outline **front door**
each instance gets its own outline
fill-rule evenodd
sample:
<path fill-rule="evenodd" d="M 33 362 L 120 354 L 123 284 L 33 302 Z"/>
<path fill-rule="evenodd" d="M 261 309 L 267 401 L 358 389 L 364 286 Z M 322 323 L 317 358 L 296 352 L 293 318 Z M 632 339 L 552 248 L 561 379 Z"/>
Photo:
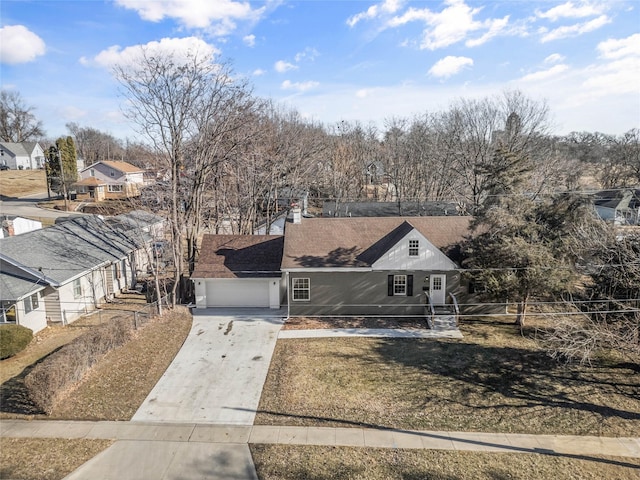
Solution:
<path fill-rule="evenodd" d="M 430 280 L 429 295 L 433 304 L 436 305 L 441 305 L 445 304 L 446 290 L 446 275 L 442 274 L 430 274 Z"/>

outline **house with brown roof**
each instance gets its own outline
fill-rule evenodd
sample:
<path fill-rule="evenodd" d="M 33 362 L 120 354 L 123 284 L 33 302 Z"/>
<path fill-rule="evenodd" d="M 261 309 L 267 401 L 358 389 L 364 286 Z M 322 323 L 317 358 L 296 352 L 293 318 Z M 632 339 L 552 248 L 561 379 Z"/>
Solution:
<path fill-rule="evenodd" d="M 78 200 L 87 200 L 100 201 L 104 199 L 115 198 L 128 198 L 140 196 L 140 190 L 144 183 L 144 169 L 135 166 L 123 161 L 99 161 L 83 169 L 79 173 L 80 179 L 75 185 Z"/>
<path fill-rule="evenodd" d="M 424 317 L 426 305 L 444 306 L 451 303 L 450 294 L 465 291 L 458 265 L 454 261 L 456 248 L 469 232 L 470 217 L 373 217 L 351 218 L 304 218 L 294 214 L 294 221 L 286 224 L 284 236 L 206 235 L 201 249 L 202 253 L 192 277 L 195 284 L 197 307 L 230 306 L 269 306 L 273 308 L 286 305 L 291 316 L 346 316 L 350 315 Z"/>
<path fill-rule="evenodd" d="M 284 300 L 285 285 L 280 267 L 283 253 L 284 237 L 280 235 L 204 235 L 201 248 L 201 253 L 191 278 L 195 286 L 196 308 L 219 307 L 262 307 L 279 308 Z"/>
<path fill-rule="evenodd" d="M 298 223 L 286 225 L 283 258 L 281 267 L 288 287 L 288 304 L 290 316 L 324 315 L 423 316 L 429 298 L 434 305 L 444 305 L 450 302 L 449 295 L 461 290 L 461 273 L 453 259 L 455 248 L 469 231 L 470 217 L 373 217 L 351 218 L 304 218 Z"/>

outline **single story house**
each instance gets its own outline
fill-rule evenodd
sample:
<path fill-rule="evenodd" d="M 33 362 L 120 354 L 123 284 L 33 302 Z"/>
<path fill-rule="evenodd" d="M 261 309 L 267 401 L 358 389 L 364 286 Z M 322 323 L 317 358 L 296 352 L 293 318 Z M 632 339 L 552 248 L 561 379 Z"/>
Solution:
<path fill-rule="evenodd" d="M 220 306 L 269 306 L 273 308 L 286 305 L 291 316 L 339 316 L 358 315 L 381 316 L 424 316 L 428 297 L 434 305 L 451 304 L 450 293 L 467 293 L 458 266 L 454 261 L 456 248 L 469 232 L 471 217 L 409 217 L 303 218 L 298 209 L 294 209 L 293 222 L 287 222 L 283 236 L 219 235 L 205 235 L 200 257 L 192 277 L 195 284 L 197 308 Z"/>
<path fill-rule="evenodd" d="M 640 225 L 640 189 L 634 188 L 609 190 L 599 192 L 594 195 L 594 206 L 599 217 L 604 220 L 619 225 Z"/>
<path fill-rule="evenodd" d="M 191 278 L 194 283 L 196 303 L 196 308 L 219 307 L 262 307 L 279 308 L 284 298 L 285 287 L 280 267 L 283 253 L 284 237 L 279 235 L 204 235 L 201 248 L 201 253 Z"/>
<path fill-rule="evenodd" d="M 11 170 L 34 169 L 44 168 L 45 162 L 45 155 L 43 150 L 39 143 L 35 142 L 24 142 L 20 143 L 6 142 L 0 142 L 0 164 L 8 166 Z"/>
<path fill-rule="evenodd" d="M 79 172 L 80 180 L 75 184 L 78 199 L 99 201 L 105 198 L 128 198 L 140 196 L 140 190 L 144 184 L 144 169 L 135 166 L 123 161 L 99 161 L 83 169 Z M 102 189 L 103 196 L 98 192 Z"/>
<path fill-rule="evenodd" d="M 406 201 L 400 202 L 378 202 L 374 201 L 356 202 L 338 202 L 334 200 L 328 200 L 323 203 L 322 217 L 379 217 L 402 216 L 408 217 L 423 216 L 444 216 L 459 215 L 459 208 L 455 203 L 439 201 L 425 202 Z"/>
<path fill-rule="evenodd" d="M 35 334 L 48 325 L 43 297 L 43 293 L 47 285 L 37 277 L 28 274 L 0 259 L 0 269 L 2 273 L 0 277 L 0 297 L 1 323 L 16 323 L 31 329 Z"/>
<path fill-rule="evenodd" d="M 129 228 L 123 229 L 116 228 L 103 218 L 96 216 L 80 216 L 49 227 L 0 240 L 0 259 L 2 266 L 0 277 L 5 284 L 16 286 L 2 294 L 3 308 L 5 314 L 13 309 L 16 314 L 13 321 L 23 324 L 20 314 L 20 302 L 35 292 L 25 290 L 26 286 L 18 281 L 31 282 L 39 295 L 38 308 L 44 304 L 45 321 L 67 323 L 96 308 L 102 302 L 109 299 L 116 293 L 135 286 L 137 274 L 146 271 L 152 258 L 151 249 L 152 238 L 144 232 Z M 38 325 L 43 327 L 41 318 Z"/>

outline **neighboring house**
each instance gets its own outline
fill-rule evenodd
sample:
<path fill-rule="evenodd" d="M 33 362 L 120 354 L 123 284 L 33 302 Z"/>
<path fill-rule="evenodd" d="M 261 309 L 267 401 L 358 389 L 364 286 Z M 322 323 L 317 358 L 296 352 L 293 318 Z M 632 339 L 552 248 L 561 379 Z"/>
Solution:
<path fill-rule="evenodd" d="M 286 223 L 284 236 L 208 235 L 204 237 L 199 260 L 192 276 L 195 286 L 197 307 L 232 306 L 287 306 L 291 316 L 340 316 L 351 315 L 424 317 L 428 295 L 436 306 L 450 303 L 450 293 L 466 295 L 467 287 L 463 285 L 458 265 L 454 261 L 456 248 L 469 232 L 470 217 L 415 217 L 303 218 L 299 209 L 293 209 L 293 222 Z"/>
<path fill-rule="evenodd" d="M 80 180 L 75 184 L 77 193 L 78 200 L 91 200 L 98 201 L 111 198 L 128 198 L 140 196 L 140 190 L 144 185 L 144 169 L 137 167 L 126 162 L 118 161 L 100 161 L 80 171 Z"/>
<path fill-rule="evenodd" d="M 449 256 L 469 232 L 470 217 L 452 216 L 448 217 L 322 218 L 306 219 L 286 225 L 282 270 L 287 279 L 289 315 L 364 315 L 387 316 L 424 316 L 427 293 L 435 305 L 450 303 L 449 294 L 464 291 L 459 268 Z"/>
<path fill-rule="evenodd" d="M 36 142 L 24 142 L 20 143 L 0 142 L 0 164 L 7 165 L 11 170 L 34 169 L 44 168 L 45 162 L 45 156 L 42 147 Z"/>
<path fill-rule="evenodd" d="M 366 202 L 337 202 L 334 200 L 326 200 L 323 205 L 323 217 L 380 217 L 403 216 L 409 217 L 420 216 L 441 216 L 460 215 L 459 210 L 456 204 L 451 202 L 376 202 L 372 201 Z"/>
<path fill-rule="evenodd" d="M 29 275 L 12 265 L 0 260 L 0 269 L 2 273 L 0 277 L 0 304 L 2 314 L 0 318 L 1 323 L 15 323 L 31 329 L 35 334 L 47 326 L 47 320 L 44 302 L 42 296 L 46 286 L 37 277 Z"/>
<path fill-rule="evenodd" d="M 204 235 L 199 259 L 191 277 L 195 287 L 196 304 L 197 308 L 216 307 L 262 307 L 279 308 L 283 299 L 285 285 L 280 268 L 282 257 L 284 237 L 271 235 Z"/>
<path fill-rule="evenodd" d="M 47 321 L 67 323 L 73 321 L 83 314 L 96 308 L 99 303 L 121 291 L 135 286 L 138 272 L 146 272 L 151 258 L 151 237 L 143 231 L 131 228 L 123 229 L 111 225 L 109 221 L 97 216 L 81 216 L 49 227 L 0 240 L 0 258 L 2 265 L 0 276 L 6 285 L 21 279 L 44 288 L 39 290 L 39 299 L 44 306 Z M 3 292 L 3 309 L 8 312 L 10 304 L 20 305 L 22 290 L 17 290 L 9 296 Z M 20 322 L 19 314 L 16 321 Z"/>
<path fill-rule="evenodd" d="M 38 221 L 16 216 L 4 215 L 0 215 L 0 221 L 1 225 L 0 234 L 0 238 L 23 234 L 30 231 L 37 230 L 42 228 L 42 223 Z"/>
<path fill-rule="evenodd" d="M 616 225 L 640 225 L 640 189 L 628 188 L 630 189 L 620 189 L 603 191 L 599 192 L 594 195 L 594 204 L 596 211 L 601 218 L 606 221 L 612 222 Z"/>

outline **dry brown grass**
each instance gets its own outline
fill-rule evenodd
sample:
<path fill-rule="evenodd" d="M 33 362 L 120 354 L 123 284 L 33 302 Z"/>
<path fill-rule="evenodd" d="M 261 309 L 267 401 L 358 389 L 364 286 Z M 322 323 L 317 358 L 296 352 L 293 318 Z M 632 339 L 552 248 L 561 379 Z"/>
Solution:
<path fill-rule="evenodd" d="M 428 328 L 426 321 L 410 317 L 406 318 L 376 317 L 291 317 L 284 323 L 283 330 L 316 329 L 355 328 L 368 328 L 372 329 L 381 328 L 408 328 L 423 329 Z"/>
<path fill-rule="evenodd" d="M 3 383 L 1 387 L 0 418 L 40 418 L 106 420 L 129 420 L 171 362 L 187 336 L 191 325 L 191 316 L 187 310 L 179 308 L 150 322 L 138 332 L 133 340 L 105 355 L 98 364 L 93 367 L 81 382 L 65 393 L 67 398 L 54 408 L 50 416 L 42 415 L 30 399 L 24 387 L 24 377 L 29 369 Z M 65 327 L 69 333 L 79 330 L 74 327 Z"/>
<path fill-rule="evenodd" d="M 0 478 L 10 480 L 59 480 L 69 474 L 113 443 L 109 440 L 61 439 L 0 438 Z"/>
<path fill-rule="evenodd" d="M 610 479 L 623 480 L 637 480 L 640 460 L 632 458 L 576 457 L 550 456 L 535 454 L 525 454 L 415 450 L 278 445 L 250 445 L 251 450 L 260 480 L 318 480 L 322 479 L 343 480 L 414 480 L 423 479 L 446 480 L 494 480 L 498 479 L 543 480 L 571 479 L 590 480 Z"/>
<path fill-rule="evenodd" d="M 47 191 L 46 175 L 44 170 L 8 170 L 4 171 L 0 171 L 0 196 L 14 198 L 30 195 Z"/>
<path fill-rule="evenodd" d="M 640 432 L 640 376 L 633 365 L 602 362 L 592 367 L 557 365 L 541 351 L 533 340 L 522 336 L 514 326 L 500 321 L 488 322 L 479 321 L 461 326 L 466 338 L 461 340 L 348 338 L 280 340 L 277 345 L 260 403 L 256 424 L 335 426 L 364 425 L 412 429 L 627 436 Z"/>

